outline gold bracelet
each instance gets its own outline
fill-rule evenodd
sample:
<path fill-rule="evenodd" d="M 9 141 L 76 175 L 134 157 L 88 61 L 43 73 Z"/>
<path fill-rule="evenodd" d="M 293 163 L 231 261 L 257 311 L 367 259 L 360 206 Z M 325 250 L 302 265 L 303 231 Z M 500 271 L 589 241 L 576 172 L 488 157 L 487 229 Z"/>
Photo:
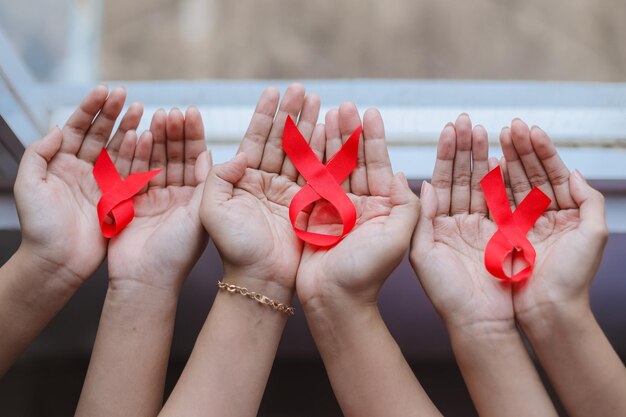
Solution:
<path fill-rule="evenodd" d="M 293 316 L 295 312 L 294 307 L 289 307 L 282 303 L 275 301 L 271 299 L 266 296 L 256 292 L 250 291 L 247 288 L 238 286 L 233 284 L 228 284 L 218 280 L 218 288 L 221 290 L 225 290 L 231 293 L 238 293 L 242 295 L 260 303 L 268 306 L 276 310 L 289 316 Z"/>

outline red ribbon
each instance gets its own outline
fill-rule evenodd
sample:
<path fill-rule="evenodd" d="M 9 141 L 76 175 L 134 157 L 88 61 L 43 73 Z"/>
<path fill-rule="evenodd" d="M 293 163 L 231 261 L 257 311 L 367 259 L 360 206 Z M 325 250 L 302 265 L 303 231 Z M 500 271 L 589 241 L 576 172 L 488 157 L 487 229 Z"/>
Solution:
<path fill-rule="evenodd" d="M 325 165 L 321 163 L 304 138 L 291 118 L 287 117 L 285 124 L 282 143 L 284 150 L 307 183 L 294 197 L 289 208 L 289 216 L 296 235 L 301 239 L 313 245 L 324 247 L 332 246 L 338 242 L 348 233 L 352 230 L 356 222 L 356 210 L 354 205 L 340 185 L 356 167 L 359 141 L 361 126 L 357 128 L 334 156 Z M 341 235 L 327 235 L 305 231 L 296 227 L 296 221 L 298 214 L 311 204 L 321 199 L 326 200 L 336 208 L 342 221 L 343 227 Z"/>
<path fill-rule="evenodd" d="M 487 204 L 498 229 L 489 241 L 485 249 L 485 266 L 492 275 L 503 280 L 517 282 L 527 278 L 531 275 L 536 260 L 536 252 L 526 235 L 551 202 L 551 199 L 536 187 L 526 196 L 513 213 L 510 206 L 500 168 L 496 167 L 482 179 L 481 184 Z M 512 276 L 508 276 L 503 269 L 503 260 L 516 249 L 523 257 L 528 264 L 527 267 Z"/>
<path fill-rule="evenodd" d="M 102 191 L 102 195 L 97 206 L 97 212 L 103 236 L 107 238 L 111 238 L 123 230 L 132 220 L 134 216 L 134 205 L 131 198 L 138 193 L 150 180 L 160 172 L 160 170 L 155 170 L 147 172 L 130 174 L 125 180 L 122 180 L 105 148 L 103 148 L 94 165 L 93 174 L 97 183 Z M 105 222 L 106 217 L 109 213 L 113 219 L 113 223 L 109 224 Z"/>

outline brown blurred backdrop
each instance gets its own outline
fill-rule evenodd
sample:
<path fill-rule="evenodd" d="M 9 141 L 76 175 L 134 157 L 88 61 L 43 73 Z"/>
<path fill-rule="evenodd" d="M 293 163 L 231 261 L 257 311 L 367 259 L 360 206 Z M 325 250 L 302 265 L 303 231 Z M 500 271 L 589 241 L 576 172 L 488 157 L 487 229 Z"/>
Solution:
<path fill-rule="evenodd" d="M 443 0 L 337 0 L 333 1 L 277 0 L 111 0 L 104 3 L 101 58 L 103 79 L 238 78 L 342 78 L 351 77 L 574 80 L 597 81 L 626 81 L 626 1 L 622 0 L 483 0 L 465 1 Z"/>

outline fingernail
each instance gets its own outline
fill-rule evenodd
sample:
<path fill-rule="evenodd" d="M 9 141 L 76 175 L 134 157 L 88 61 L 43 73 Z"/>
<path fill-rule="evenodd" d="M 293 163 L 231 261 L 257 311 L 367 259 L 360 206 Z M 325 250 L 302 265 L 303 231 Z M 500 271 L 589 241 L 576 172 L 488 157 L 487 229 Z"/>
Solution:
<path fill-rule="evenodd" d="M 420 194 L 420 198 L 421 198 L 426 195 L 427 192 L 430 185 L 426 180 L 424 180 L 421 185 Z"/>
<path fill-rule="evenodd" d="M 585 178 L 582 174 L 578 169 L 574 169 L 574 170 L 572 173 L 577 179 L 581 181 L 586 183 L 587 182 Z"/>

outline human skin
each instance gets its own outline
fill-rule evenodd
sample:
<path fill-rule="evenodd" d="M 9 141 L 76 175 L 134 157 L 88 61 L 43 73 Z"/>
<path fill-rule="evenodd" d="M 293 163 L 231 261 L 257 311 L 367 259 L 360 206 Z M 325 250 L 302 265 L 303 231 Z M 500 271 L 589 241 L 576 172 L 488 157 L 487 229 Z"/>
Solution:
<path fill-rule="evenodd" d="M 570 172 L 560 158 L 553 143 L 547 134 L 538 127 L 529 128 L 522 120 L 514 119 L 510 129 L 503 130 L 500 140 L 506 162 L 506 172 L 514 202 L 518 204 L 534 186 L 538 187 L 552 199 L 552 205 L 537 222 L 528 237 L 537 250 L 537 258 L 532 277 L 525 282 L 515 285 L 513 289 L 513 304 L 517 321 L 530 341 L 531 345 L 569 415 L 574 417 L 591 415 L 614 416 L 626 416 L 626 369 L 595 319 L 590 307 L 589 296 L 590 287 L 599 267 L 608 236 L 603 195 L 590 186 L 579 171 Z"/>
<path fill-rule="evenodd" d="M 101 149 L 108 140 L 126 99 L 126 91 L 121 87 L 110 91 L 104 86 L 99 86 L 88 94 L 62 128 L 55 127 L 44 137 L 27 148 L 21 161 L 14 189 L 14 193 L 22 234 L 22 241 L 18 250 L 0 270 L 0 351 L 0 375 L 4 374 L 11 365 L 44 328 L 102 262 L 106 253 L 106 241 L 101 234 L 96 213 L 96 205 L 99 198 L 99 189 L 91 173 L 93 164 Z M 113 139 L 120 140 L 127 131 L 135 128 L 141 116 L 141 107 L 134 103 L 122 119 Z"/>
<path fill-rule="evenodd" d="M 332 248 L 319 248 L 306 243 L 297 275 L 297 291 L 310 329 L 323 360 L 334 392 L 345 416 L 436 416 L 440 414 L 420 385 L 382 319 L 377 306 L 378 294 L 387 277 L 399 263 L 407 249 L 419 212 L 419 201 L 410 189 L 403 173 L 393 174 L 387 150 L 382 117 L 376 109 L 370 109 L 364 115 L 362 136 L 360 140 L 357 167 L 343 185 L 344 189 L 355 204 L 358 219 L 354 229 Z M 326 117 L 326 160 L 330 159 L 361 122 L 357 109 L 352 103 L 344 103 L 336 110 L 331 110 Z M 341 232 L 342 226 L 337 216 L 327 202 L 317 202 L 308 220 L 308 231 L 333 235 Z"/>
<path fill-rule="evenodd" d="M 201 219 L 221 255 L 224 268 L 223 281 L 259 293 L 289 306 L 293 297 L 296 274 L 303 246 L 295 236 L 288 217 L 289 202 L 299 188 L 297 171 L 285 157 L 281 144 L 283 128 L 287 115 L 298 121 L 298 127 L 314 148 L 325 145 L 323 141 L 313 139 L 320 104 L 317 95 L 305 94 L 304 85 L 292 84 L 287 89 L 279 106 L 279 91 L 274 88 L 267 88 L 260 98 L 237 155 L 231 161 L 213 167 L 206 182 L 201 209 Z M 281 336 L 287 320 L 287 315 L 241 295 L 219 291 L 185 368 L 160 415 L 211 416 L 256 416 Z"/>
<path fill-rule="evenodd" d="M 470 118 L 462 113 L 454 123 L 447 124 L 440 136 L 432 183 L 424 182 L 421 191 L 422 213 L 413 238 L 410 261 L 427 295 L 442 319 L 448 331 L 455 356 L 477 411 L 482 416 L 557 416 L 556 412 L 544 388 L 517 328 L 513 300 L 513 285 L 490 276 L 484 265 L 484 250 L 488 241 L 497 228 L 490 215 L 480 183 L 483 177 L 499 164 L 495 158 L 488 159 L 487 131 L 481 126 L 472 127 Z M 510 275 L 514 266 L 509 260 L 503 267 Z"/>
<path fill-rule="evenodd" d="M 119 174 L 125 177 L 132 173 L 158 169 L 162 170 L 133 199 L 135 214 L 131 223 L 108 242 L 109 285 L 102 312 L 91 360 L 77 409 L 76 416 L 156 416 L 162 408 L 165 380 L 175 319 L 176 308 L 182 284 L 206 246 L 208 239 L 200 221 L 199 209 L 205 180 L 211 165 L 211 157 L 206 148 L 202 119 L 199 110 L 191 106 L 184 114 L 176 108 L 167 113 L 159 109 L 153 117 L 150 130 L 142 134 L 138 141 L 135 131 L 128 132 L 121 141 L 112 141 L 108 148 Z"/>

